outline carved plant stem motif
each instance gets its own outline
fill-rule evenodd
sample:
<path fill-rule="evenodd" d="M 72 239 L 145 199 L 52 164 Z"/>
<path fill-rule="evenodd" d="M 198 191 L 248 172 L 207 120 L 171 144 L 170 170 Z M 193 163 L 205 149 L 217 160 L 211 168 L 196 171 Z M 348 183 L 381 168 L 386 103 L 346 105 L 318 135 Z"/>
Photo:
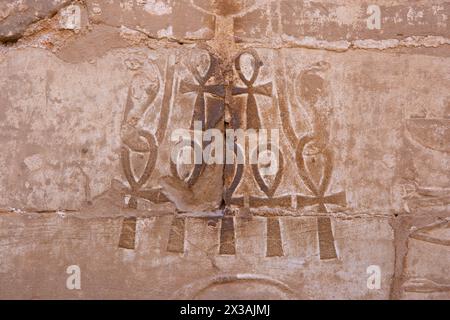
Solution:
<path fill-rule="evenodd" d="M 277 68 L 278 89 L 279 87 L 278 98 L 281 119 L 284 131 L 295 153 L 296 163 L 299 174 L 305 186 L 312 195 L 308 196 L 302 195 L 297 195 L 297 206 L 303 207 L 316 205 L 321 213 L 327 212 L 327 204 L 346 206 L 346 200 L 345 191 L 330 195 L 326 195 L 331 179 L 333 168 L 333 151 L 328 142 L 329 137 L 326 113 L 320 109 L 317 103 L 325 88 L 324 79 L 318 74 L 329 68 L 328 64 L 324 62 L 318 62 L 300 73 L 295 84 L 298 90 L 295 94 L 302 98 L 302 104 L 307 107 L 307 112 L 311 122 L 312 131 L 299 138 L 294 130 L 288 107 L 288 102 L 286 98 L 287 87 L 283 79 L 284 70 Z M 330 217 L 320 217 L 317 219 L 320 255 L 321 259 L 332 259 L 337 257 Z M 298 104 L 292 101 L 291 105 L 298 108 Z M 321 163 L 322 171 L 317 173 Z M 307 164 L 313 164 L 312 169 Z"/>
<path fill-rule="evenodd" d="M 144 198 L 153 202 L 164 202 L 168 200 L 164 196 L 158 189 L 146 189 L 145 186 L 149 179 L 154 169 L 158 154 L 158 147 L 161 143 L 164 137 L 170 112 L 170 99 L 172 92 L 174 68 L 174 61 L 173 57 L 169 57 L 167 63 L 166 69 L 164 93 L 162 101 L 161 114 L 156 132 L 156 136 L 152 133 L 144 128 L 140 127 L 140 122 L 155 100 L 160 88 L 160 76 L 157 67 L 153 65 L 149 65 L 150 73 L 139 72 L 133 78 L 128 93 L 125 111 L 121 129 L 122 144 L 121 153 L 121 160 L 123 171 L 129 185 L 129 187 L 124 187 L 122 192 L 129 195 L 128 207 L 132 209 L 138 209 L 138 198 Z M 136 221 L 135 217 L 124 219 L 119 244 L 120 247 L 134 249 Z M 133 155 L 137 155 L 139 159 L 144 159 L 144 165 L 140 164 L 133 161 Z M 141 173 L 138 177 L 137 172 L 140 165 Z"/>

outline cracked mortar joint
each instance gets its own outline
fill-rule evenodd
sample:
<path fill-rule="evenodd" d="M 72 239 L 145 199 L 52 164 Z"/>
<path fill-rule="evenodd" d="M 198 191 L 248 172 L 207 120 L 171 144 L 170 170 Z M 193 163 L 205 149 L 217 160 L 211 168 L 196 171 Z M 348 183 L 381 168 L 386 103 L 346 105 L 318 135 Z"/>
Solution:
<path fill-rule="evenodd" d="M 350 41 L 345 40 L 335 41 L 322 40 L 312 37 L 306 37 L 299 39 L 291 36 L 283 35 L 281 37 L 282 41 L 278 41 L 277 43 L 282 43 L 282 46 L 295 47 L 313 49 L 319 49 L 340 52 L 344 52 L 353 49 L 371 49 L 382 50 L 398 48 L 400 47 L 415 48 L 419 47 L 434 48 L 445 45 L 450 45 L 450 39 L 439 36 L 410 36 L 400 40 L 398 39 L 385 39 L 381 40 L 365 39 Z"/>

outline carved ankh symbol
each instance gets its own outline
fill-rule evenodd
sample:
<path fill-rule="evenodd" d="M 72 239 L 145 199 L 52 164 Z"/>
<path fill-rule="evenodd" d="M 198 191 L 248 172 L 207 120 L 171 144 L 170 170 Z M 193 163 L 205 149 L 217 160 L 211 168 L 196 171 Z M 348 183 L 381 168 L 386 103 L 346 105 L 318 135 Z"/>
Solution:
<path fill-rule="evenodd" d="M 195 84 L 182 80 L 180 86 L 180 93 L 189 93 L 193 92 L 197 94 L 194 105 L 194 110 L 191 122 L 191 129 L 194 129 L 194 122 L 199 120 L 202 124 L 202 130 L 207 130 L 207 122 L 206 107 L 205 94 L 208 93 L 223 99 L 225 96 L 225 86 L 222 84 L 215 84 L 209 85 L 205 84 L 213 77 L 215 67 L 218 62 L 216 57 L 210 53 L 208 53 L 209 59 L 209 64 L 204 75 L 201 75 L 199 70 L 192 64 L 187 65 L 189 70 L 198 84 Z M 221 104 L 223 104 L 222 100 Z"/>
<path fill-rule="evenodd" d="M 310 172 L 305 164 L 304 153 L 305 148 L 308 143 L 312 142 L 314 138 L 310 136 L 304 136 L 299 141 L 296 152 L 296 162 L 300 176 L 305 185 L 314 196 L 297 196 L 298 204 L 302 206 L 319 205 L 319 212 L 327 212 L 325 204 L 332 204 L 342 206 L 346 206 L 346 196 L 344 191 L 335 194 L 325 195 L 329 187 L 333 168 L 333 157 L 331 149 L 329 147 L 325 147 L 321 152 L 324 159 L 324 167 L 322 172 L 322 176 L 318 185 L 312 180 Z"/>
<path fill-rule="evenodd" d="M 254 85 L 258 77 L 263 64 L 255 50 L 250 49 L 242 52 L 235 58 L 235 68 L 239 77 L 245 85 L 245 88 L 237 87 L 232 87 L 232 96 L 238 95 L 247 94 L 246 111 L 246 129 L 261 129 L 261 121 L 258 113 L 258 109 L 255 95 L 259 94 L 270 97 L 272 94 L 272 83 L 267 83 L 257 86 Z M 251 56 L 251 63 L 252 73 L 249 79 L 247 79 L 243 71 L 242 60 L 243 56 L 247 54 Z"/>

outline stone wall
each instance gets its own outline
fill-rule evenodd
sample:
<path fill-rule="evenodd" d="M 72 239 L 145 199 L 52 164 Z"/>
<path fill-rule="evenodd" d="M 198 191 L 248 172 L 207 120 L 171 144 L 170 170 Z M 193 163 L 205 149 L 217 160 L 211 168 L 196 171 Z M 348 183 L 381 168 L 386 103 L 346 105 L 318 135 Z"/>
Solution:
<path fill-rule="evenodd" d="M 450 299 L 450 26 L 450 1 L 434 1 L 286 0 L 55 0 L 2 0 L 0 8 L 0 298 L 43 299 L 47 298 L 226 299 Z M 279 136 L 265 147 L 279 151 L 275 171 L 264 175 L 264 163 L 239 163 L 239 155 L 261 154 L 262 150 L 231 143 L 232 163 L 178 163 L 171 158 L 181 143 L 172 138 L 179 128 L 194 134 L 198 123 L 203 131 L 214 129 L 223 138 L 231 130 L 272 130 Z M 205 150 L 214 143 L 191 139 L 187 144 Z"/>

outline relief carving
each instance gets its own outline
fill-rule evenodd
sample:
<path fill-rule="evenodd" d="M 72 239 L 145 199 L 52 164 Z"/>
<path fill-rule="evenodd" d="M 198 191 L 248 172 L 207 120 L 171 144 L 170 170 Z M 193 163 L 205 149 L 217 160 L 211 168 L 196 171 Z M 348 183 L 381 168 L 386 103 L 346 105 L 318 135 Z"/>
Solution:
<path fill-rule="evenodd" d="M 267 150 L 278 152 L 277 169 L 273 175 L 262 175 L 259 162 L 250 166 L 254 181 L 265 197 L 249 195 L 247 200 L 242 195 L 232 196 L 243 179 L 246 165 L 235 162 L 224 166 L 225 181 L 224 196 L 225 205 L 243 207 L 247 201 L 250 208 L 267 207 L 303 208 L 316 207 L 319 213 L 328 213 L 328 205 L 346 207 L 345 191 L 332 194 L 327 194 L 331 182 L 333 169 L 333 149 L 329 142 L 328 106 L 318 105 L 321 96 L 326 94 L 326 83 L 322 75 L 330 67 L 328 63 L 322 61 L 312 65 L 300 72 L 294 82 L 294 97 L 288 97 L 292 108 L 304 108 L 305 122 L 309 121 L 310 131 L 300 134 L 294 129 L 285 97 L 291 90 L 279 82 L 277 87 L 278 106 L 285 134 L 294 152 L 294 161 L 297 167 L 297 173 L 309 195 L 301 193 L 276 196 L 276 192 L 286 172 L 284 166 L 286 153 L 270 142 L 250 151 L 235 143 L 233 152 L 236 159 L 249 151 L 254 158 Z M 203 162 L 192 165 L 188 168 L 180 168 L 178 163 L 170 162 L 171 175 L 160 180 L 161 188 L 145 188 L 154 168 L 160 145 L 169 121 L 170 105 L 166 95 L 173 87 L 175 68 L 168 63 L 164 83 L 162 106 L 155 135 L 145 128 L 138 128 L 139 121 L 152 106 L 162 82 L 156 67 L 152 67 L 153 72 L 147 76 L 141 71 L 135 75 L 129 90 L 122 128 L 122 165 L 129 187 L 122 187 L 122 193 L 129 195 L 128 208 L 137 208 L 137 198 L 141 197 L 155 203 L 173 201 L 182 212 L 187 210 L 196 202 L 194 192 L 198 180 L 210 166 Z M 194 96 L 190 130 L 194 130 L 196 122 L 200 123 L 202 131 L 220 126 L 219 122 L 223 117 L 227 86 L 219 82 L 220 59 L 206 50 L 200 54 L 191 56 L 186 66 L 193 80 L 181 79 L 177 89 L 179 94 Z M 263 129 L 257 96 L 266 97 L 268 101 L 273 101 L 273 82 L 257 84 L 263 63 L 256 50 L 243 50 L 234 58 L 234 73 L 245 86 L 233 85 L 229 88 L 233 101 L 237 102 L 236 97 L 243 96 L 241 109 L 234 108 L 231 114 L 231 129 Z M 320 254 L 320 259 L 333 259 L 337 257 L 330 217 L 317 217 Z M 234 210 L 225 210 L 220 226 L 219 254 L 235 254 Z M 267 219 L 267 256 L 284 256 L 280 220 L 275 216 Z M 173 218 L 167 250 L 173 252 L 184 252 L 184 218 Z M 202 141 L 198 146 L 202 151 L 211 143 Z M 184 143 L 193 148 L 199 141 L 191 140 Z M 275 78 L 282 79 L 281 75 L 277 73 Z M 130 225 L 129 221 L 124 221 L 124 225 Z M 139 155 L 140 163 L 135 160 Z"/>

